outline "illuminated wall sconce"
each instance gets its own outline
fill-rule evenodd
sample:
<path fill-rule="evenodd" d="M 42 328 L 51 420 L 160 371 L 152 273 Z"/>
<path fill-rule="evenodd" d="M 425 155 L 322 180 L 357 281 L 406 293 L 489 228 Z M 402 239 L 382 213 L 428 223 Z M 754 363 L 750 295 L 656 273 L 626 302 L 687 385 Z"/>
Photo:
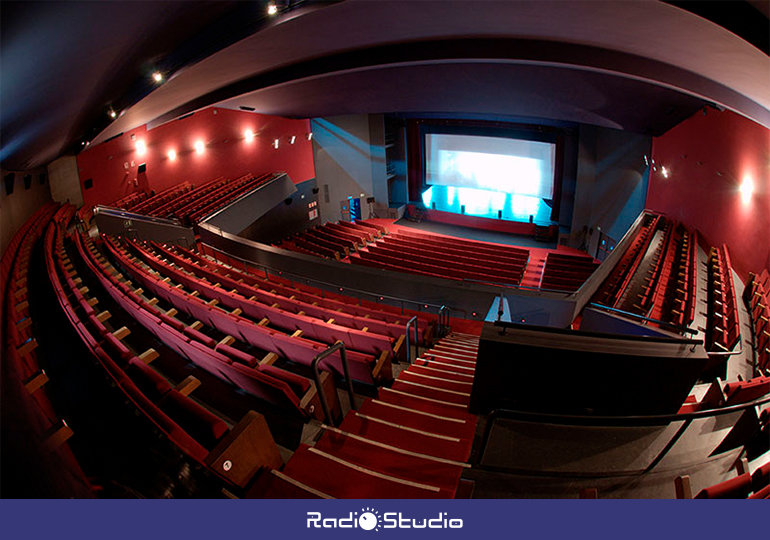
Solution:
<path fill-rule="evenodd" d="M 205 145 L 203 141 L 199 140 L 194 142 L 194 149 L 197 154 L 203 154 L 205 150 Z"/>
<path fill-rule="evenodd" d="M 754 184 L 752 179 L 749 175 L 745 175 L 739 189 L 743 203 L 748 204 L 751 200 L 753 194 L 754 188 Z"/>
<path fill-rule="evenodd" d="M 170 161 L 175 161 L 177 156 L 177 154 L 175 150 L 172 149 L 167 152 L 167 156 Z"/>
<path fill-rule="evenodd" d="M 155 71 L 152 75 L 154 82 L 159 83 L 163 81 L 163 76 L 159 71 Z"/>
<path fill-rule="evenodd" d="M 670 171 L 664 166 L 661 167 L 661 172 L 664 178 L 668 179 L 670 175 Z"/>
<path fill-rule="evenodd" d="M 291 135 L 289 143 L 293 145 L 294 144 L 296 140 L 296 136 L 292 136 Z"/>
<path fill-rule="evenodd" d="M 244 132 L 244 138 L 246 142 L 251 142 L 254 140 L 255 136 L 254 132 L 250 129 L 246 129 Z"/>
<path fill-rule="evenodd" d="M 279 147 L 280 140 L 276 138 L 275 140 L 274 138 L 273 147 L 276 149 L 280 148 Z"/>
<path fill-rule="evenodd" d="M 146 154 L 147 150 L 147 148 L 146 144 L 144 140 L 137 140 L 135 144 L 135 148 L 138 156 L 142 156 Z"/>
<path fill-rule="evenodd" d="M 271 16 L 277 15 L 278 9 L 276 4 L 271 2 L 267 7 L 267 14 Z"/>
<path fill-rule="evenodd" d="M 311 132 L 310 132 L 306 134 L 306 137 L 308 141 L 311 141 L 313 137 L 313 133 Z"/>
<path fill-rule="evenodd" d="M 110 118 L 114 119 L 117 117 L 117 113 L 113 110 L 115 109 L 111 109 L 108 112 L 108 116 L 109 114 Z"/>

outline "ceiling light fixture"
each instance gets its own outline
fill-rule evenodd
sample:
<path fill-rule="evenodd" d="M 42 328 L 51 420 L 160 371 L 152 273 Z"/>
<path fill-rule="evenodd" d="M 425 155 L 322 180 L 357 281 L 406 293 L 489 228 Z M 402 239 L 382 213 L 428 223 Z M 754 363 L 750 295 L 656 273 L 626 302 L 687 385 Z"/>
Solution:
<path fill-rule="evenodd" d="M 269 3 L 267 7 L 267 14 L 271 16 L 277 15 L 278 9 L 275 3 Z"/>
<path fill-rule="evenodd" d="M 117 117 L 117 113 L 113 110 L 115 109 L 110 109 L 108 112 L 109 116 L 113 119 L 114 119 Z"/>
<path fill-rule="evenodd" d="M 155 71 L 152 75 L 153 80 L 157 83 L 159 83 L 163 81 L 163 76 L 159 71 Z"/>

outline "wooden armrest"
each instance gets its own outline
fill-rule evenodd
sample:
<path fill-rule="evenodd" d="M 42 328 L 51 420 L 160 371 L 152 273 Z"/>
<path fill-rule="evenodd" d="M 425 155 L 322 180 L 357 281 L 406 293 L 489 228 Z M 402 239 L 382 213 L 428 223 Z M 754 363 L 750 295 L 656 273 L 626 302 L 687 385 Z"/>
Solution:
<path fill-rule="evenodd" d="M 42 370 L 32 376 L 24 382 L 25 389 L 31 394 L 32 394 L 48 382 L 48 378 L 44 370 Z"/>
<path fill-rule="evenodd" d="M 73 434 L 73 432 L 63 419 L 59 423 L 55 425 L 47 432 L 43 446 L 47 451 L 52 452 L 67 441 Z"/>
<path fill-rule="evenodd" d="M 106 310 L 101 312 L 95 317 L 101 322 L 104 322 L 110 318 L 111 317 L 111 313 Z"/>
<path fill-rule="evenodd" d="M 279 357 L 276 353 L 270 352 L 264 356 L 262 360 L 259 361 L 260 365 L 271 365 L 275 363 L 279 358 Z"/>
<path fill-rule="evenodd" d="M 178 392 L 185 396 L 189 396 L 195 389 L 201 385 L 201 381 L 191 375 L 189 375 L 175 387 Z"/>
<path fill-rule="evenodd" d="M 379 356 L 374 368 L 372 372 L 373 379 L 377 380 L 379 378 L 386 361 L 390 358 L 390 351 L 384 350 Z"/>
<path fill-rule="evenodd" d="M 292 332 L 291 337 L 300 337 L 303 335 L 303 331 L 298 329 L 293 334 Z"/>
<path fill-rule="evenodd" d="M 35 338 L 31 338 L 19 347 L 17 348 L 17 352 L 20 356 L 24 356 L 28 354 L 35 349 L 38 345 Z"/>
<path fill-rule="evenodd" d="M 178 314 L 178 311 L 174 308 L 170 308 L 165 314 L 170 317 L 173 317 Z"/>
<path fill-rule="evenodd" d="M 218 342 L 219 345 L 230 345 L 236 341 L 232 336 L 228 335 Z"/>
<path fill-rule="evenodd" d="M 188 326 L 194 330 L 198 330 L 203 327 L 203 323 L 202 323 L 198 320 L 196 320 L 191 324 Z"/>
<path fill-rule="evenodd" d="M 130 330 L 127 327 L 123 326 L 111 334 L 117 339 L 122 341 L 122 340 L 130 334 Z"/>
<path fill-rule="evenodd" d="M 224 436 L 206 458 L 206 464 L 219 474 L 234 484 L 240 487 L 245 487 L 261 467 L 280 468 L 283 464 L 280 453 L 267 424 L 263 416 L 253 411 L 249 411 L 237 425 L 232 428 L 228 434 Z"/>
<path fill-rule="evenodd" d="M 140 355 L 139 354 L 138 359 L 148 365 L 153 361 L 159 357 L 159 353 L 153 348 L 149 348 Z"/>
<path fill-rule="evenodd" d="M 265 317 L 259 321 L 258 326 L 267 326 L 269 323 L 270 322 L 268 318 Z"/>
<path fill-rule="evenodd" d="M 692 491 L 690 483 L 690 479 L 689 475 L 683 475 L 675 478 L 675 491 L 677 499 L 693 499 Z"/>

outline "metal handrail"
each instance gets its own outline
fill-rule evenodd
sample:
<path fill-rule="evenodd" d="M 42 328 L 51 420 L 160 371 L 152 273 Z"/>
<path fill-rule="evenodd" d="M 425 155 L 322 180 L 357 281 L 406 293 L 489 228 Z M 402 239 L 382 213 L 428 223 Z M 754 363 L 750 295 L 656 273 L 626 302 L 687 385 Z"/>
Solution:
<path fill-rule="evenodd" d="M 442 337 L 445 335 L 449 328 L 449 309 L 446 305 L 442 305 L 438 312 L 439 336 Z"/>
<path fill-rule="evenodd" d="M 405 335 L 406 357 L 406 362 L 411 365 L 411 346 L 409 336 L 409 329 L 412 324 L 414 325 L 414 334 L 416 351 L 416 356 L 419 356 L 418 345 L 418 321 L 417 316 L 413 316 L 405 325 Z"/>
<path fill-rule="evenodd" d="M 343 367 L 344 374 L 347 384 L 347 390 L 349 397 L 350 405 L 353 410 L 357 410 L 351 377 L 347 358 L 345 345 L 342 341 L 338 341 L 316 356 L 311 363 L 316 388 L 320 398 L 323 411 L 327 421 L 331 425 L 336 426 L 327 401 L 325 392 L 320 377 L 320 371 L 318 366 L 321 361 L 340 350 L 340 355 Z"/>
<path fill-rule="evenodd" d="M 497 421 L 501 419 L 518 419 L 522 421 L 546 424 L 561 424 L 583 426 L 618 427 L 645 426 L 662 425 L 680 421 L 689 423 L 697 419 L 713 417 L 739 412 L 770 403 L 770 393 L 750 402 L 714 409 L 677 414 L 641 416 L 596 416 L 568 415 L 530 411 L 519 411 L 508 409 L 495 409 L 488 415 L 483 436 L 474 460 L 474 466 L 478 466 L 487 448 L 492 429 Z M 664 456 L 658 456 L 658 460 Z"/>
<path fill-rule="evenodd" d="M 285 275 L 293 276 L 298 281 L 304 281 L 321 285 L 336 289 L 340 288 L 339 284 L 329 282 L 283 270 L 277 270 L 267 265 L 243 258 L 233 254 L 227 253 L 209 244 L 205 244 L 208 248 L 229 258 L 236 259 L 247 264 L 255 268 L 261 268 L 269 278 L 268 270 L 280 275 Z M 345 287 L 345 290 L 358 294 L 376 298 L 387 299 L 391 301 L 415 305 L 418 309 L 416 310 L 421 312 L 423 306 L 440 309 L 443 305 L 428 303 L 391 295 L 375 293 L 358 289 L 351 287 Z M 457 312 L 462 312 L 467 319 L 467 310 L 453 307 L 450 309 Z M 208 224 L 206 226 L 216 228 L 215 226 Z"/>
<path fill-rule="evenodd" d="M 732 356 L 742 354 L 744 350 L 743 343 L 743 339 L 739 339 L 740 348 L 736 351 L 726 351 L 722 352 L 718 351 L 714 352 L 710 351 L 706 351 L 709 356 Z"/>
<path fill-rule="evenodd" d="M 596 303 L 590 303 L 587 307 L 593 307 L 602 309 L 621 314 L 627 316 L 673 328 L 680 332 L 692 334 L 696 334 L 699 332 L 686 327 L 681 327 L 674 324 L 629 312 L 615 308 Z"/>

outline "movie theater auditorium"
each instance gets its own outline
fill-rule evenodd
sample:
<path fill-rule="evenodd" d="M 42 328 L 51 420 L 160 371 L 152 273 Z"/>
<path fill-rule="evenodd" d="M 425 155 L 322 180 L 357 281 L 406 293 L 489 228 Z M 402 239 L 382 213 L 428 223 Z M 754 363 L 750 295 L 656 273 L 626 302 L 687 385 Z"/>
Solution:
<path fill-rule="evenodd" d="M 292 1 L 281 2 L 4 4 L 2 101 L 2 475 L 2 497 L 459 498 L 767 498 L 770 493 L 770 67 L 766 2 L 707 3 L 628 2 Z"/>

